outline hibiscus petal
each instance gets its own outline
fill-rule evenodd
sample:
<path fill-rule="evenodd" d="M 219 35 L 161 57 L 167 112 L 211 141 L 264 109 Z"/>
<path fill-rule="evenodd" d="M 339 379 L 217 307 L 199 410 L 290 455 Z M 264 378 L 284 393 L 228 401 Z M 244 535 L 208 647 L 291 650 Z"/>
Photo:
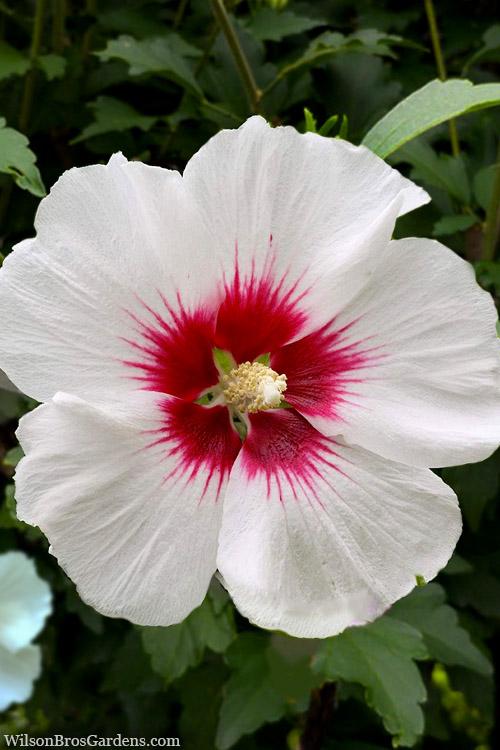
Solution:
<path fill-rule="evenodd" d="M 428 202 L 428 195 L 364 147 L 357 147 L 339 139 L 327 139 L 311 133 L 302 135 L 290 127 L 271 128 L 261 117 L 252 117 L 238 130 L 224 130 L 212 138 L 189 162 L 184 173 L 184 180 L 199 206 L 211 236 L 215 254 L 230 286 L 235 275 L 236 255 L 240 277 L 250 283 L 251 278 L 264 279 L 269 287 L 271 279 L 286 292 L 307 293 L 300 303 L 317 324 L 324 307 L 340 309 L 366 281 L 377 258 L 377 253 L 390 239 L 397 216 Z M 267 329 L 274 322 L 269 318 Z"/>
<path fill-rule="evenodd" d="M 418 575 L 431 580 L 448 561 L 461 531 L 460 513 L 454 493 L 429 470 L 413 468 L 385 460 L 362 449 L 324 437 L 296 412 L 282 410 L 251 415 L 251 430 L 232 472 L 225 499 L 218 562 L 223 581 L 239 610 L 260 627 L 282 630 L 298 637 L 324 637 L 341 632 L 345 627 L 371 621 L 414 587 Z"/>
<path fill-rule="evenodd" d="M 30 645 L 14 653 L 0 646 L 0 712 L 5 710 L 14 703 L 23 703 L 30 697 L 34 680 L 39 676 L 41 669 L 41 653 L 39 647 L 35 645 Z"/>
<path fill-rule="evenodd" d="M 380 263 L 366 287 L 334 321 L 333 329 L 343 333 L 328 346 L 323 346 L 316 336 L 316 352 L 311 355 L 309 365 L 297 365 L 295 374 L 290 362 L 293 383 L 286 396 L 318 429 L 328 435 L 342 434 L 348 440 L 391 459 L 418 466 L 444 466 L 485 459 L 500 442 L 500 351 L 495 329 L 497 316 L 491 296 L 477 286 L 471 266 L 435 240 L 407 239 L 392 242 L 381 255 Z M 288 375 L 286 359 L 296 361 L 305 353 L 296 351 L 272 362 Z"/>
<path fill-rule="evenodd" d="M 104 614 L 148 625 L 166 625 L 178 622 L 202 602 L 214 571 L 221 510 L 220 496 L 241 442 L 230 426 L 226 408 L 208 409 L 176 399 L 143 393 L 129 399 L 126 406 L 96 408 L 75 397 L 60 393 L 21 420 L 18 435 L 26 454 L 16 471 L 16 493 L 19 517 L 43 530 L 51 544 L 51 550 L 76 585 L 83 599 Z"/>
<path fill-rule="evenodd" d="M 38 576 L 33 561 L 20 552 L 12 551 L 0 555 L 0 646 L 14 652 L 26 647 L 41 630 L 47 617 L 51 610 L 51 593 L 48 584 Z"/>
<path fill-rule="evenodd" d="M 35 399 L 46 400 L 62 389 L 89 400 L 112 397 L 136 387 L 159 388 L 178 396 L 199 392 L 217 381 L 209 347 L 198 347 L 198 340 L 215 324 L 214 294 L 218 288 L 206 234 L 179 173 L 128 161 L 116 154 L 106 166 L 99 165 L 66 171 L 40 205 L 36 218 L 37 239 L 24 241 L 8 256 L 0 273 L 0 338 L 1 364 L 15 384 Z"/>

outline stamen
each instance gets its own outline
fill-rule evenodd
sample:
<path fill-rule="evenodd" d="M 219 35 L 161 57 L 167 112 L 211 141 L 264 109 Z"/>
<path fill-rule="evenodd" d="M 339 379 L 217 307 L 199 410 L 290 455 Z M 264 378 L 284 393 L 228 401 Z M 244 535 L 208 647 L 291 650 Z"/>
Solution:
<path fill-rule="evenodd" d="M 269 367 L 259 362 L 244 362 L 221 377 L 222 391 L 226 404 L 233 407 L 240 412 L 256 412 L 260 410 L 279 407 L 282 401 L 282 395 L 287 386 L 286 375 L 277 373 Z"/>

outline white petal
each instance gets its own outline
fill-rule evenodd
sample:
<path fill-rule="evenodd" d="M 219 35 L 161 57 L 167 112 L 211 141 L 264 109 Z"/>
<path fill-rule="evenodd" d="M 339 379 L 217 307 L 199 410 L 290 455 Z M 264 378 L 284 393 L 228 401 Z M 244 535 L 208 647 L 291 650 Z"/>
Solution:
<path fill-rule="evenodd" d="M 38 646 L 30 645 L 15 653 L 0 646 L 0 711 L 7 709 L 12 703 L 23 703 L 30 697 L 35 679 L 40 675 L 41 667 L 41 654 Z"/>
<path fill-rule="evenodd" d="M 20 243 L 7 258 L 0 272 L 0 364 L 18 387 L 38 400 L 46 400 L 59 390 L 71 392 L 89 400 L 117 394 L 131 389 L 130 373 L 122 362 L 131 358 L 133 350 L 124 339 L 134 338 L 134 323 L 129 313 L 144 317 L 147 304 L 157 312 L 166 312 L 160 293 L 177 309 L 176 294 L 180 292 L 184 306 L 195 304 L 214 291 L 216 281 L 211 275 L 211 255 L 199 220 L 193 210 L 193 202 L 186 193 L 181 176 L 176 172 L 127 161 L 115 155 L 106 166 L 99 165 L 70 170 L 62 176 L 39 206 L 35 222 L 37 238 Z"/>
<path fill-rule="evenodd" d="M 178 622 L 202 602 L 214 571 L 221 507 L 218 499 L 228 472 L 216 463 L 216 434 L 210 456 L 201 455 L 191 461 L 184 439 L 195 419 L 172 421 L 171 410 L 177 408 L 203 409 L 171 398 L 142 393 L 130 398 L 127 405 L 99 409 L 69 395 L 60 394 L 21 419 L 18 435 L 26 455 L 16 470 L 16 493 L 19 517 L 43 530 L 51 544 L 51 550 L 67 573 L 76 582 L 81 598 L 107 616 L 123 617 L 140 624 L 165 625 Z M 200 435 L 207 445 L 208 435 Z"/>
<path fill-rule="evenodd" d="M 341 421 L 311 417 L 311 421 L 326 434 L 343 434 L 349 441 L 363 446 L 388 458 L 419 466 L 444 466 L 480 460 L 488 456 L 500 442 L 500 350 L 495 328 L 497 316 L 491 296 L 477 286 L 471 266 L 439 243 L 423 239 L 407 239 L 389 243 L 370 282 L 334 323 L 339 327 L 354 323 L 348 330 L 343 345 L 358 341 L 372 353 L 365 367 L 350 375 L 349 395 L 340 407 Z"/>
<path fill-rule="evenodd" d="M 293 413 L 274 412 L 253 419 L 251 433 L 233 469 L 225 500 L 218 563 L 223 580 L 238 609 L 254 623 L 262 627 L 282 630 L 297 637 L 326 637 L 340 632 L 346 627 L 371 621 L 414 587 L 418 575 L 430 581 L 448 561 L 461 531 L 460 514 L 454 493 L 429 470 L 413 468 L 385 460 L 362 449 L 323 437 Z"/>
<path fill-rule="evenodd" d="M 271 266 L 277 280 L 287 273 L 291 283 L 301 279 L 301 289 L 308 292 L 303 302 L 316 321 L 325 307 L 329 315 L 333 314 L 364 284 L 377 257 L 377 249 L 390 239 L 396 217 L 427 202 L 429 196 L 368 150 L 338 139 L 329 139 L 310 133 L 302 135 L 290 127 L 271 128 L 261 117 L 253 117 L 237 130 L 224 130 L 212 138 L 189 162 L 184 173 L 184 180 L 200 206 L 220 263 L 230 277 L 233 271 L 236 245 L 240 270 L 248 275 Z"/>
<path fill-rule="evenodd" d="M 34 563 L 22 552 L 12 551 L 0 555 L 0 646 L 14 652 L 23 648 L 31 642 L 41 630 L 47 617 L 51 611 L 51 593 L 48 584 L 38 576 Z"/>

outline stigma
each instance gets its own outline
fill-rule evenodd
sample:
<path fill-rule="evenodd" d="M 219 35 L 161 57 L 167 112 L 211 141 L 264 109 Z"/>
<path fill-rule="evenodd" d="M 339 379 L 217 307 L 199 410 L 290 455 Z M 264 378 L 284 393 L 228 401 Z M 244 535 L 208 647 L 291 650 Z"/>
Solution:
<path fill-rule="evenodd" d="M 259 362 L 244 362 L 221 377 L 222 393 L 226 404 L 240 412 L 256 412 L 261 410 L 279 407 L 282 402 L 282 394 L 287 389 L 286 375 L 277 373 L 269 367 Z"/>

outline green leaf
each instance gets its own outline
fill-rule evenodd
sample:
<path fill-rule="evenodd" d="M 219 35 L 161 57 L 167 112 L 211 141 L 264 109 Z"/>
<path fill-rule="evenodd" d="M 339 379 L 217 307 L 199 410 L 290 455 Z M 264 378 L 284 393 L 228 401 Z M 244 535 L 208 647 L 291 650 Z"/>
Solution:
<path fill-rule="evenodd" d="M 14 75 L 24 75 L 30 67 L 30 62 L 28 57 L 3 41 L 0 41 L 0 81 Z"/>
<path fill-rule="evenodd" d="M 474 196 L 478 204 L 486 211 L 488 210 L 494 184 L 497 166 L 495 163 L 479 170 L 475 175 L 473 181 L 473 186 Z"/>
<path fill-rule="evenodd" d="M 127 35 L 121 35 L 117 39 L 109 40 L 105 49 L 96 53 L 103 62 L 115 58 L 125 61 L 130 67 L 130 75 L 135 76 L 146 74 L 161 74 L 200 95 L 202 91 L 195 79 L 188 60 L 197 57 L 201 54 L 196 48 L 188 44 L 178 34 L 172 33 L 167 35 L 139 40 Z"/>
<path fill-rule="evenodd" d="M 460 691 L 464 696 L 471 707 L 479 710 L 481 717 L 475 716 L 476 720 L 480 718 L 491 728 L 495 722 L 495 675 L 484 676 L 468 670 L 454 667 L 449 670 L 449 675 L 451 683 L 451 687 L 453 691 Z M 480 747 L 475 750 L 481 750 Z"/>
<path fill-rule="evenodd" d="M 453 577 L 447 587 L 455 602 L 461 607 L 471 606 L 478 612 L 487 618 L 500 619 L 500 580 L 496 577 L 488 572 L 476 570 L 473 574 Z"/>
<path fill-rule="evenodd" d="M 349 127 L 349 120 L 347 116 L 348 115 L 343 114 L 342 116 L 342 120 L 340 128 L 338 133 L 337 138 L 343 139 L 347 138 L 348 131 Z"/>
<path fill-rule="evenodd" d="M 2 462 L 4 466 L 15 468 L 20 460 L 24 455 L 23 451 L 20 445 L 18 445 L 8 451 L 5 455 Z"/>
<path fill-rule="evenodd" d="M 475 85 L 470 81 L 456 79 L 443 82 L 435 79 L 402 101 L 373 126 L 365 136 L 362 143 L 384 159 L 406 143 L 422 133 L 451 118 L 484 108 L 500 104 L 500 83 L 491 83 Z"/>
<path fill-rule="evenodd" d="M 207 648 L 217 653 L 224 652 L 235 636 L 232 605 L 227 601 L 220 602 L 213 594 L 208 594 L 202 605 L 192 612 L 182 623 L 168 627 L 141 627 L 144 648 L 151 658 L 152 667 L 168 683 L 180 677 L 186 670 L 199 664 Z"/>
<path fill-rule="evenodd" d="M 339 119 L 339 115 L 333 115 L 328 118 L 319 129 L 317 120 L 308 108 L 304 108 L 305 125 L 304 132 L 312 132 L 327 137 L 333 128 L 337 123 Z M 347 119 L 344 114 L 342 117 L 341 125 L 339 133 L 336 137 L 344 137 L 344 135 L 347 131 Z"/>
<path fill-rule="evenodd" d="M 318 131 L 321 136 L 327 137 L 333 128 L 336 124 L 339 118 L 339 115 L 332 115 L 325 121 Z M 341 131 L 344 126 L 346 118 L 344 114 L 342 118 Z"/>
<path fill-rule="evenodd" d="M 442 587 L 434 582 L 421 589 L 416 589 L 408 596 L 396 603 L 391 609 L 389 615 L 410 625 L 421 632 L 430 655 L 435 659 L 445 664 L 462 666 L 482 674 L 487 675 L 492 673 L 491 664 L 484 654 L 475 646 L 466 630 L 460 626 L 456 611 L 446 603 L 446 596 Z"/>
<path fill-rule="evenodd" d="M 16 510 L 15 489 L 13 484 L 8 484 L 5 489 L 5 495 L 3 503 L 0 506 L 0 528 L 5 529 L 14 529 L 20 531 L 31 542 L 38 542 L 43 538 L 39 528 L 30 526 L 17 518 Z"/>
<path fill-rule="evenodd" d="M 104 630 L 104 618 L 96 611 L 82 600 L 73 586 L 70 586 L 66 593 L 66 607 L 67 611 L 71 612 L 78 616 L 82 622 L 86 627 L 97 635 L 101 635 Z"/>
<path fill-rule="evenodd" d="M 161 689 L 163 686 L 159 677 L 152 671 L 149 657 L 144 650 L 140 634 L 137 630 L 132 629 L 128 631 L 121 644 L 113 652 L 112 657 L 107 667 L 107 671 L 101 688 L 103 692 L 133 692 L 138 693 L 146 689 Z"/>
<path fill-rule="evenodd" d="M 473 567 L 470 562 L 465 559 L 456 553 L 454 553 L 446 566 L 441 572 L 450 575 L 463 575 L 461 574 L 469 573 L 473 571 Z"/>
<path fill-rule="evenodd" d="M 273 81 L 264 89 L 264 93 L 268 93 L 283 79 L 290 74 L 305 67 L 317 66 L 327 62 L 329 58 L 342 53 L 357 53 L 362 52 L 366 54 L 395 57 L 391 49 L 391 45 L 404 45 L 408 43 L 399 36 L 379 32 L 373 29 L 363 29 L 347 36 L 339 32 L 326 31 L 311 41 L 305 52 L 297 59 L 281 68 Z"/>
<path fill-rule="evenodd" d="M 214 750 L 218 720 L 222 699 L 222 689 L 229 676 L 229 670 L 222 660 L 211 662 L 206 662 L 185 675 L 176 685 L 183 707 L 180 719 L 179 731 L 184 746 L 196 750 Z M 202 705 L 203 710 L 199 710 Z"/>
<path fill-rule="evenodd" d="M 12 175 L 17 185 L 42 198 L 46 192 L 38 169 L 35 164 L 36 156 L 28 147 L 29 141 L 23 134 L 12 128 L 6 126 L 6 120 L 0 117 L 0 172 Z"/>
<path fill-rule="evenodd" d="M 225 694 L 221 709 L 216 741 L 217 749 L 224 750 L 233 746 L 243 735 L 252 733 L 266 723 L 276 721 L 285 715 L 288 711 L 301 712 L 308 706 L 310 690 L 319 683 L 318 678 L 312 674 L 309 665 L 310 659 L 307 655 L 293 656 L 288 659 L 274 647 L 269 636 L 259 633 L 244 633 L 238 637 L 226 654 L 226 661 L 234 672 L 225 687 Z"/>
<path fill-rule="evenodd" d="M 121 34 L 129 34 L 140 37 L 149 37 L 161 35 L 164 30 L 164 23 L 151 16 L 151 13 L 147 14 L 140 7 L 134 8 L 123 5 L 114 9 L 99 9 L 98 16 L 99 25 L 103 28 Z"/>
<path fill-rule="evenodd" d="M 459 232 L 463 232 L 479 222 L 476 216 L 462 214 L 460 215 L 454 215 L 444 216 L 434 224 L 433 231 L 433 236 L 441 236 L 450 235 Z"/>
<path fill-rule="evenodd" d="M 66 59 L 60 55 L 51 53 L 39 56 L 37 59 L 37 64 L 43 71 L 49 81 L 63 77 L 66 67 Z"/>
<path fill-rule="evenodd" d="M 465 74 L 471 66 L 484 59 L 498 59 L 500 51 L 500 24 L 497 24 L 490 27 L 483 35 L 483 46 L 473 54 L 466 63 L 463 70 Z"/>
<path fill-rule="evenodd" d="M 476 277 L 481 286 L 487 289 L 492 289 L 496 294 L 500 293 L 500 263 L 493 261 L 480 261 L 475 264 Z M 490 501 L 487 499 L 486 503 Z"/>
<path fill-rule="evenodd" d="M 284 38 L 292 35 L 302 33 L 311 29 L 327 24 L 327 22 L 321 19 L 315 19 L 297 15 L 292 11 L 287 10 L 279 12 L 265 6 L 257 9 L 255 13 L 246 21 L 245 26 L 255 39 L 259 41 L 279 41 Z"/>
<path fill-rule="evenodd" d="M 313 662 L 313 669 L 332 681 L 340 679 L 361 684 L 365 689 L 366 701 L 381 717 L 386 729 L 393 737 L 394 743 L 406 746 L 412 746 L 425 729 L 421 704 L 426 698 L 426 690 L 419 670 L 414 660 L 427 658 L 428 654 L 421 634 L 409 625 L 386 616 L 366 626 L 350 628 L 339 635 L 324 642 Z"/>
<path fill-rule="evenodd" d="M 443 480 L 451 486 L 458 496 L 461 508 L 468 524 L 473 531 L 478 531 L 486 507 L 497 495 L 500 485 L 500 452 L 497 452 L 484 461 L 479 463 L 447 468 L 442 471 Z"/>
<path fill-rule="evenodd" d="M 157 117 L 142 115 L 130 105 L 117 99 L 106 96 L 101 96 L 87 105 L 94 112 L 94 122 L 88 125 L 82 130 L 81 134 L 71 141 L 72 144 L 80 142 L 94 136 L 110 132 L 122 132 L 136 127 L 147 132 L 156 121 Z"/>
<path fill-rule="evenodd" d="M 305 127 L 303 132 L 310 132 L 317 133 L 317 120 L 309 109 L 305 106 L 304 111 Z"/>
<path fill-rule="evenodd" d="M 407 144 L 399 150 L 396 157 L 390 160 L 394 163 L 403 161 L 411 164 L 413 168 L 411 175 L 412 179 L 427 186 L 435 187 L 446 192 L 462 205 L 468 205 L 471 197 L 469 181 L 463 158 L 459 156 L 452 156 L 448 154 L 439 154 L 425 141 L 418 139 Z"/>

